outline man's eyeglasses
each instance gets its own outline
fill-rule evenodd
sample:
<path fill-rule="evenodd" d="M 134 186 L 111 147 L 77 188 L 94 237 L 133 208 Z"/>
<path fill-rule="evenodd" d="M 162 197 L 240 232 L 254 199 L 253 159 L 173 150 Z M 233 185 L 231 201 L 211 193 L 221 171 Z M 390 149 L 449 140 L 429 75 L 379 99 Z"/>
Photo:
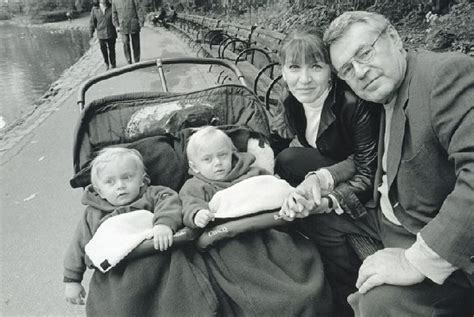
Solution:
<path fill-rule="evenodd" d="M 354 56 L 340 68 L 337 72 L 338 77 L 344 80 L 351 79 L 355 74 L 355 70 L 352 63 L 357 62 L 363 64 L 365 64 L 371 61 L 375 54 L 375 48 L 374 46 L 381 36 L 388 28 L 389 25 L 386 25 L 378 35 L 374 41 L 369 46 L 368 44 L 361 46 Z"/>

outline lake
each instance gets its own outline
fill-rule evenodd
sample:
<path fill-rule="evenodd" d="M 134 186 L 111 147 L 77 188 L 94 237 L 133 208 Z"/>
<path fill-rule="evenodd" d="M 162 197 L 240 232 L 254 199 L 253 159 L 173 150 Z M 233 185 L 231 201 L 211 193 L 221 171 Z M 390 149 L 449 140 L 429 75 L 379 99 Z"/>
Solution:
<path fill-rule="evenodd" d="M 73 29 L 69 30 L 54 30 L 45 28 L 20 26 L 6 23 L 0 25 L 0 129 L 18 120 L 24 113 L 29 111 L 38 100 L 49 88 L 51 84 L 59 78 L 63 71 L 75 63 L 89 48 L 89 39 L 88 32 Z"/>

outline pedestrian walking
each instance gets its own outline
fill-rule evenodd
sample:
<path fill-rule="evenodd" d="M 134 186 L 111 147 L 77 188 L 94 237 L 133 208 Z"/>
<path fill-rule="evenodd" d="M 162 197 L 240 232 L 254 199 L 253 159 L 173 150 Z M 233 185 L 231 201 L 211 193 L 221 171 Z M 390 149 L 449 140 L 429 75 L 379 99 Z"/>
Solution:
<path fill-rule="evenodd" d="M 144 23 L 144 14 L 143 14 L 138 0 L 114 0 L 112 4 L 112 15 L 113 23 L 118 31 L 121 35 L 125 57 L 128 63 L 132 64 L 131 50 L 133 50 L 133 54 L 134 62 L 140 62 L 140 30 Z M 132 43 L 132 49 L 130 47 L 130 38 Z"/>
<path fill-rule="evenodd" d="M 100 0 L 95 2 L 91 11 L 90 24 L 90 35 L 92 39 L 95 30 L 97 30 L 97 38 L 98 38 L 105 65 L 106 70 L 116 67 L 116 61 L 115 46 L 117 35 L 115 28 L 112 22 L 112 14 L 111 3 L 107 0 Z"/>

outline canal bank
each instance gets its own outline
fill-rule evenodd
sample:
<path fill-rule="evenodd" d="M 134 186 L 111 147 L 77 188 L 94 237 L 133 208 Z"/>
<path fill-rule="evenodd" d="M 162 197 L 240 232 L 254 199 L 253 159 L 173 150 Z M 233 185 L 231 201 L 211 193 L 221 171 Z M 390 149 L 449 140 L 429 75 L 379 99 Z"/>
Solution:
<path fill-rule="evenodd" d="M 54 105 L 64 99 L 77 85 L 97 72 L 97 66 L 100 61 L 100 56 L 97 39 L 90 40 L 90 47 L 79 60 L 67 69 L 53 82 L 42 96 L 30 104 L 18 104 L 17 107 L 22 108 L 23 115 L 13 122 L 7 122 L 7 126 L 0 129 L 0 156 L 15 143 L 19 136 L 23 135 L 26 129 L 30 129 L 40 122 L 44 116 L 54 109 Z M 88 23 L 89 19 L 86 15 L 71 22 L 46 23 L 40 25 L 28 24 L 24 17 L 19 17 L 7 22 L 1 22 L 26 27 L 29 29 L 40 28 L 49 32 L 65 32 L 71 30 L 80 31 L 88 35 Z M 6 90 L 5 94 L 10 93 Z"/>
<path fill-rule="evenodd" d="M 85 315 L 84 306 L 73 306 L 65 303 L 62 279 L 62 259 L 76 224 L 84 208 L 80 203 L 83 190 L 70 188 L 69 180 L 72 176 L 72 151 L 74 130 L 79 113 L 76 103 L 77 88 L 83 80 L 104 70 L 97 42 L 75 65 L 65 72 L 57 84 L 61 88 L 21 123 L 2 135 L 0 141 L 1 207 L 0 218 L 0 275 L 0 315 L 7 316 L 81 316 Z M 154 29 L 146 27 L 141 31 L 142 55 L 143 60 L 161 57 L 194 56 L 195 54 L 184 41 L 173 33 L 160 28 Z M 100 83 L 92 88 L 86 95 L 88 101 L 108 95 L 136 91 L 147 91 L 159 89 L 160 85 L 156 72 L 141 70 L 130 74 L 123 75 L 115 81 Z M 206 73 L 193 67 L 183 67 L 177 72 L 167 72 L 168 83 L 178 90 L 197 89 L 214 83 L 216 75 Z M 121 43 L 117 42 L 118 67 L 125 65 Z"/>

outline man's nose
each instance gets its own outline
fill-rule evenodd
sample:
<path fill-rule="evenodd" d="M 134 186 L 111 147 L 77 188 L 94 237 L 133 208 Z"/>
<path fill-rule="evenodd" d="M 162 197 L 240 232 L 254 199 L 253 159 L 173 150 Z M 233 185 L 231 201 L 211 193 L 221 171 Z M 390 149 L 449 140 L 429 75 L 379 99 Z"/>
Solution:
<path fill-rule="evenodd" d="M 357 62 L 356 60 L 352 61 L 352 65 L 354 69 L 354 77 L 359 78 L 363 78 L 365 77 L 367 73 L 369 68 L 367 64 Z"/>

